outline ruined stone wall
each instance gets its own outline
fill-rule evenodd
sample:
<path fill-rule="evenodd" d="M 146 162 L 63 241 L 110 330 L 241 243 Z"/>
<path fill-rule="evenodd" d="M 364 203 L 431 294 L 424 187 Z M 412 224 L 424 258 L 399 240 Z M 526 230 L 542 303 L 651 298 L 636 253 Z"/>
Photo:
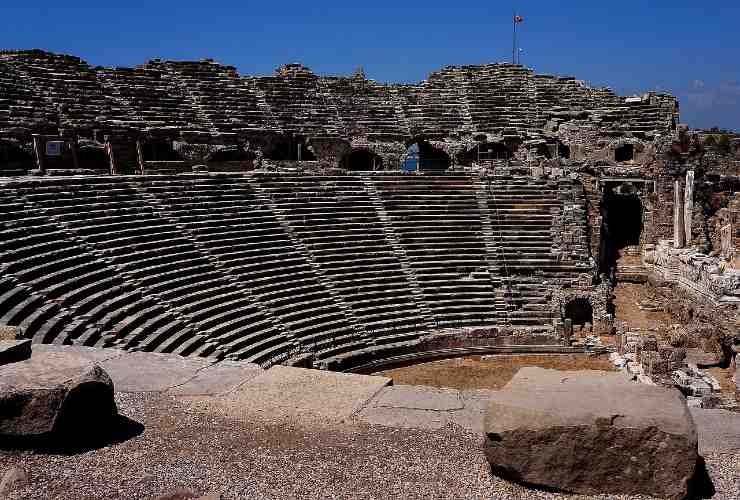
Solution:
<path fill-rule="evenodd" d="M 351 77 L 321 77 L 300 65 L 281 66 L 274 76 L 243 77 L 233 68 L 207 60 L 196 62 L 175 62 L 154 60 L 135 68 L 93 68 L 79 58 L 36 51 L 0 53 L 0 87 L 9 98 L 11 114 L 0 117 L 0 136 L 29 137 L 33 133 L 56 133 L 62 128 L 86 138 L 119 133 L 205 133 L 222 138 L 225 144 L 257 134 L 275 133 L 304 140 L 329 136 L 346 140 L 405 145 L 418 138 L 444 143 L 451 157 L 478 141 L 518 143 L 534 139 L 555 140 L 557 134 L 574 145 L 575 157 L 608 158 L 620 144 L 634 144 L 636 162 L 642 162 L 651 155 L 650 138 L 669 132 L 675 125 L 677 109 L 674 97 L 652 94 L 626 100 L 605 89 L 592 89 L 575 79 L 533 74 L 532 70 L 509 64 L 447 67 L 417 85 L 383 85 L 359 75 Z M 586 154 L 579 149 L 585 142 L 595 147 Z M 522 161 L 528 157 L 525 149 L 515 152 Z"/>

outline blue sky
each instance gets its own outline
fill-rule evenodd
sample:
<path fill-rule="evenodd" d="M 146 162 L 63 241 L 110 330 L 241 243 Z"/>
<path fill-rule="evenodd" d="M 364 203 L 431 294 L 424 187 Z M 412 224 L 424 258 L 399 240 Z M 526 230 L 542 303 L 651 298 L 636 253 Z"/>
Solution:
<path fill-rule="evenodd" d="M 314 2 L 296 1 L 252 1 L 128 0 L 122 3 L 94 1 L 60 2 L 56 1 L 16 2 L 5 0 L 0 8 L 0 48 L 39 48 L 78 55 L 92 64 L 127 66 L 139 64 L 151 58 L 184 59 L 212 58 L 233 65 L 246 74 L 271 74 L 279 64 L 298 61 L 323 74 L 350 74 L 361 65 L 368 77 L 381 81 L 414 82 L 445 65 L 505 61 L 511 58 L 511 24 L 515 3 L 526 22 L 520 27 L 524 64 L 542 73 L 571 75 L 598 86 L 608 86 L 625 95 L 656 88 L 679 96 L 683 121 L 694 127 L 740 128 L 740 1 L 720 0 L 706 4 L 692 0 L 623 0 L 619 2 L 570 1 L 566 2 L 520 1 L 421 2 L 417 0 L 360 2 L 330 0 Z"/>

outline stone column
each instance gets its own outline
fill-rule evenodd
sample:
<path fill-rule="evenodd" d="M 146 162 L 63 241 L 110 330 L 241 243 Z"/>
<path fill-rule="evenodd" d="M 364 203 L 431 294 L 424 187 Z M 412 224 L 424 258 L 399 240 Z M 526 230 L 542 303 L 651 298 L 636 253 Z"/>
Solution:
<path fill-rule="evenodd" d="M 45 154 L 45 140 L 40 135 L 34 134 L 33 137 L 33 145 L 36 163 L 37 168 L 43 175 L 45 172 L 44 160 Z"/>
<path fill-rule="evenodd" d="M 684 212 L 683 206 L 684 194 L 680 181 L 676 179 L 674 186 L 674 248 L 683 248 L 685 243 L 685 235 Z"/>
<path fill-rule="evenodd" d="M 110 163 L 110 174 L 115 175 L 118 173 L 113 145 L 109 136 L 105 136 L 105 149 L 108 154 Z"/>
<path fill-rule="evenodd" d="M 687 171 L 684 198 L 684 215 L 685 237 L 686 244 L 690 246 L 692 239 L 692 232 L 693 210 L 694 205 L 693 201 L 694 187 L 694 171 Z"/>
<path fill-rule="evenodd" d="M 139 173 L 144 176 L 145 173 L 145 162 L 143 152 L 143 145 L 141 140 L 137 140 L 136 142 L 137 160 L 139 168 Z"/>

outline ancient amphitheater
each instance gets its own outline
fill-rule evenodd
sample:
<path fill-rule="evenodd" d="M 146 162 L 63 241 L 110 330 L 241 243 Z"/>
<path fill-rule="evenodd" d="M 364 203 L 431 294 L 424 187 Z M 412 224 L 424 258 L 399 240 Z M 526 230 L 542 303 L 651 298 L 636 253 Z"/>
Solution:
<path fill-rule="evenodd" d="M 403 479 L 403 452 L 395 465 L 364 478 L 360 463 L 347 465 L 360 481 L 344 489 L 309 487 L 331 479 L 290 474 L 291 491 L 268 480 L 240 491 L 224 478 L 193 479 L 201 466 L 218 473 L 219 467 L 195 459 L 168 471 L 193 490 L 223 491 L 224 497 L 356 496 L 521 497 L 546 494 L 477 475 L 482 467 L 468 456 L 483 453 L 453 429 L 481 433 L 486 404 L 505 393 L 400 385 L 376 372 L 440 359 L 509 354 L 610 357 L 629 386 L 609 385 L 610 400 L 630 400 L 629 391 L 677 387 L 693 408 L 686 412 L 720 499 L 740 495 L 740 429 L 734 371 L 740 336 L 740 137 L 680 126 L 678 101 L 658 92 L 625 98 L 571 78 L 542 75 L 511 63 L 446 67 L 419 84 L 380 84 L 359 73 L 348 77 L 318 76 L 302 65 L 283 65 L 271 76 L 251 77 L 214 61 L 180 62 L 153 60 L 135 68 L 92 67 L 77 57 L 34 51 L 0 51 L 0 327 L 6 338 L 0 353 L 0 376 L 11 382 L 96 363 L 111 374 L 120 413 L 160 433 L 143 446 L 166 448 L 174 441 L 193 444 L 161 420 L 168 411 L 202 430 L 214 427 L 263 444 L 286 430 L 300 434 L 313 417 L 331 422 L 313 429 L 334 444 L 349 420 L 363 426 L 360 439 L 385 442 L 384 426 L 415 435 L 413 442 L 460 448 L 440 466 L 448 475 L 427 484 L 432 490 L 360 487 L 386 474 Z M 143 453 L 134 439 L 92 451 L 94 468 L 77 455 L 56 467 L 94 478 L 90 498 L 154 498 L 178 481 L 159 478 L 107 488 L 98 473 L 104 462 L 126 477 L 126 457 Z M 80 483 L 58 483 L 38 472 L 43 479 L 17 493 L 17 498 L 80 498 Z M 48 463 L 22 451 L 0 455 L 0 471 L 15 464 L 47 470 Z M 528 380 L 522 371 L 506 387 L 516 395 L 518 382 L 558 393 L 534 372 Z M 226 423 L 236 413 L 262 432 L 246 438 Z M 611 492 L 675 495 L 675 490 L 633 491 L 615 478 Z M 595 494 L 594 488 L 543 482 L 545 488 Z M 212 421 L 190 413 L 202 405 L 219 408 Z M 385 450 L 359 457 L 367 464 L 400 444 L 387 442 Z M 305 444 L 326 465 L 322 444 Z M 310 459 L 291 457 L 291 466 L 310 467 Z M 203 434 L 224 448 L 223 433 Z M 588 408 L 590 382 L 583 381 L 583 402 Z M 404 485 L 425 483 L 417 471 Z M 5 428 L 0 394 L 0 435 Z M 487 427 L 488 447 L 497 435 Z M 495 471 L 496 452 L 486 453 Z M 429 453 L 411 445 L 411 455 Z"/>

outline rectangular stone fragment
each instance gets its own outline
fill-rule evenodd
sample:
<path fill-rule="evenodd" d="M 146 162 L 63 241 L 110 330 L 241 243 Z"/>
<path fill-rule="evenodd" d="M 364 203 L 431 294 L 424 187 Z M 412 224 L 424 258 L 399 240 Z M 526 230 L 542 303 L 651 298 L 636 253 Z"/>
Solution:
<path fill-rule="evenodd" d="M 223 361 L 207 367 L 197 372 L 194 377 L 183 384 L 175 386 L 168 390 L 168 394 L 180 396 L 200 396 L 224 394 L 235 389 L 245 382 L 266 372 L 259 365 L 243 362 Z"/>
<path fill-rule="evenodd" d="M 391 378 L 338 373 L 317 370 L 287 367 L 277 365 L 246 382 L 224 397 L 224 403 L 234 407 L 245 413 L 254 412 L 274 417 L 304 414 L 331 420 L 340 420 L 347 419 L 361 408 L 384 387 L 391 383 Z"/>
<path fill-rule="evenodd" d="M 0 340 L 0 365 L 13 363 L 25 360 L 31 357 L 31 339 L 24 339 L 22 340 Z"/>

